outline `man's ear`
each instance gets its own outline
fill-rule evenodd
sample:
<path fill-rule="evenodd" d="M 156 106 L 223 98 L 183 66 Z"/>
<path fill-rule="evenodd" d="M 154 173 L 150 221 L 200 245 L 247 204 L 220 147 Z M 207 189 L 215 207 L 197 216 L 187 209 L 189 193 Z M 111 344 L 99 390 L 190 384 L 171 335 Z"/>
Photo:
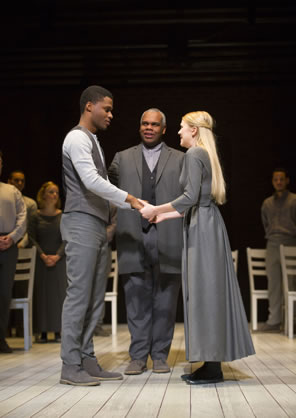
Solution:
<path fill-rule="evenodd" d="M 92 101 L 91 103 L 90 101 L 86 103 L 85 107 L 85 111 L 87 112 L 91 112 L 92 106 Z"/>

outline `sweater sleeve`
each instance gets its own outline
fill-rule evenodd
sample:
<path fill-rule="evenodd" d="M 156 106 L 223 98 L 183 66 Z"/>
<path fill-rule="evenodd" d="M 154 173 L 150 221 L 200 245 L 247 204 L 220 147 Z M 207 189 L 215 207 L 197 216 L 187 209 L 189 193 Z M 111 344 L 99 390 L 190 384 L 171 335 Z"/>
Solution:
<path fill-rule="evenodd" d="M 37 252 L 40 255 L 44 252 L 40 246 L 37 241 L 37 221 L 38 223 L 37 213 L 35 213 L 29 218 L 28 227 L 29 245 L 32 246 L 36 246 Z"/>
<path fill-rule="evenodd" d="M 16 189 L 15 192 L 16 195 L 15 200 L 15 206 L 16 218 L 15 227 L 14 229 L 9 235 L 16 244 L 24 235 L 26 230 L 27 214 L 26 207 L 22 196 L 20 192 Z"/>

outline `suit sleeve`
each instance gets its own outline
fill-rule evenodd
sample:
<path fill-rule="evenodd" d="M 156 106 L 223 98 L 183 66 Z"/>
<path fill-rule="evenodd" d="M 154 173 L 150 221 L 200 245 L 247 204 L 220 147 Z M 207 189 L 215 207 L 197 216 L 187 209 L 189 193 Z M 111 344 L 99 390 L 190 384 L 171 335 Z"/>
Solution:
<path fill-rule="evenodd" d="M 265 233 L 267 232 L 268 224 L 268 219 L 267 214 L 265 209 L 266 205 L 264 201 L 261 208 L 261 218 Z"/>
<path fill-rule="evenodd" d="M 110 223 L 106 228 L 107 240 L 109 244 L 111 243 L 114 237 L 116 229 L 117 219 L 117 209 L 114 205 L 110 205 L 110 212 L 111 218 Z"/>
<path fill-rule="evenodd" d="M 116 153 L 110 166 L 109 165 L 108 173 L 108 177 L 111 183 L 117 187 L 118 187 L 119 179 L 119 164 L 120 160 L 119 153 Z"/>

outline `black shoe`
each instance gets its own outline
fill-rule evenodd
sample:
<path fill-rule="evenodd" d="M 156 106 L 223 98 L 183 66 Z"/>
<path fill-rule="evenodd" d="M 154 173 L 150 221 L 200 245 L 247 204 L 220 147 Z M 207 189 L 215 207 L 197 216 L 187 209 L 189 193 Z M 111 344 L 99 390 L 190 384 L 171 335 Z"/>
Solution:
<path fill-rule="evenodd" d="M 47 343 L 48 342 L 47 338 L 40 338 L 38 339 L 37 339 L 36 343 L 43 344 Z"/>
<path fill-rule="evenodd" d="M 223 374 L 221 368 L 221 363 L 219 362 L 205 362 L 204 365 L 193 373 L 185 380 L 187 384 L 194 385 L 207 384 L 223 382 L 224 380 Z"/>
<path fill-rule="evenodd" d="M 94 336 L 98 336 L 107 337 L 111 335 L 108 331 L 104 330 L 102 326 L 100 325 L 101 326 L 96 326 L 94 333 Z"/>
<path fill-rule="evenodd" d="M 48 342 L 47 338 L 47 334 L 46 332 L 42 332 L 41 335 L 41 337 L 37 339 L 37 341 L 36 342 L 40 344 L 43 344 Z"/>
<path fill-rule="evenodd" d="M 192 385 L 199 385 L 208 384 L 219 383 L 224 381 L 223 373 L 222 372 L 215 376 L 206 376 L 202 375 L 197 378 L 193 379 L 187 379 L 186 382 L 187 384 Z"/>
<path fill-rule="evenodd" d="M 61 343 L 61 335 L 58 331 L 57 333 L 56 331 L 55 336 L 54 342 L 57 343 Z"/>
<path fill-rule="evenodd" d="M 6 341 L 5 339 L 0 339 L 0 352 L 3 353 L 12 353 L 13 351 L 9 346 Z"/>
<path fill-rule="evenodd" d="M 281 329 L 280 328 L 281 324 L 280 323 L 271 325 L 266 322 L 267 323 L 263 324 L 262 328 L 259 330 L 262 332 L 269 332 L 271 333 L 276 332 L 280 332 Z"/>
<path fill-rule="evenodd" d="M 196 374 L 198 370 L 204 369 L 206 367 L 206 363 L 204 363 L 201 367 L 197 369 L 193 372 L 189 374 L 185 374 L 181 375 L 181 379 L 184 381 L 187 381 L 189 379 L 194 379 Z"/>
<path fill-rule="evenodd" d="M 186 381 L 187 379 L 192 377 L 193 373 L 189 374 L 184 374 L 180 376 L 183 381 Z"/>

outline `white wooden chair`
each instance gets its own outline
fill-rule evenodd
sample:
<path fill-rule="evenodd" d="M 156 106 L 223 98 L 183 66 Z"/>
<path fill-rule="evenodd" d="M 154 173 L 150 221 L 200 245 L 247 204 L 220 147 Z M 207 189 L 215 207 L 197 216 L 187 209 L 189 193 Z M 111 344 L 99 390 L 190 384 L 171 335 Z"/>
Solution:
<path fill-rule="evenodd" d="M 294 334 L 293 330 L 294 322 L 294 302 L 296 302 L 296 283 L 296 246 L 288 246 L 280 245 L 280 253 L 281 263 L 283 282 L 283 287 L 285 306 L 284 313 L 285 311 L 285 333 L 289 338 L 293 338 Z"/>
<path fill-rule="evenodd" d="M 112 331 L 112 335 L 116 335 L 117 333 L 117 307 L 118 285 L 118 270 L 117 255 L 117 251 L 112 251 L 112 255 L 111 268 L 108 278 L 113 280 L 112 285 L 112 291 L 107 291 L 105 294 L 105 302 L 111 302 L 111 313 Z"/>
<path fill-rule="evenodd" d="M 267 279 L 266 264 L 266 249 L 254 249 L 247 247 L 247 257 L 250 291 L 251 318 L 251 326 L 252 330 L 258 330 L 258 300 L 264 299 L 268 299 Z M 266 286 L 262 289 L 256 289 L 255 276 L 258 281 L 261 276 L 265 277 Z"/>
<path fill-rule="evenodd" d="M 238 250 L 233 250 L 232 253 L 232 257 L 234 264 L 235 272 L 237 275 L 238 265 Z"/>
<path fill-rule="evenodd" d="M 11 301 L 10 309 L 23 309 L 24 339 L 24 346 L 25 350 L 29 350 L 32 345 L 33 332 L 32 317 L 33 289 L 35 271 L 36 253 L 36 247 L 30 248 L 18 249 L 18 256 L 14 281 L 28 281 L 27 292 L 27 297 L 23 298 L 13 298 Z"/>

